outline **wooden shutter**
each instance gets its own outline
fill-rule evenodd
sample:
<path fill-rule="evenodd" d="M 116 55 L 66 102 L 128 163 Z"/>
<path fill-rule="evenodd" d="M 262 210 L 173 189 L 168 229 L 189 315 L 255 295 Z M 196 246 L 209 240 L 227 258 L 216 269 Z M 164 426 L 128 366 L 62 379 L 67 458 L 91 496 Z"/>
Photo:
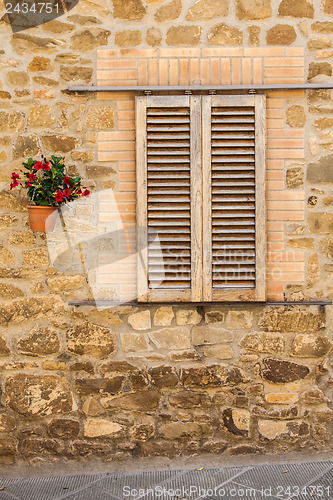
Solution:
<path fill-rule="evenodd" d="M 138 300 L 143 301 L 265 301 L 265 96 L 228 96 L 184 96 L 136 97 L 136 141 L 138 256 Z"/>
<path fill-rule="evenodd" d="M 202 232 L 202 179 L 201 156 L 201 96 L 158 96 L 136 97 L 136 149 L 138 252 L 138 301 L 200 301 L 202 297 L 202 254 L 201 250 Z"/>
<path fill-rule="evenodd" d="M 202 112 L 203 116 L 203 224 L 204 228 L 203 245 L 203 298 L 208 301 L 265 301 L 265 96 L 232 96 L 203 96 Z"/>

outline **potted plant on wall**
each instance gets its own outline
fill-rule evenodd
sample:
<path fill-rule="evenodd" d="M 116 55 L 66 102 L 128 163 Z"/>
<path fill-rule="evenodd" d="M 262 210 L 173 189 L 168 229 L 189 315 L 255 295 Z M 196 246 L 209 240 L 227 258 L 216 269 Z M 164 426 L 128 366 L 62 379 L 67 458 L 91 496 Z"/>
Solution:
<path fill-rule="evenodd" d="M 64 158 L 52 155 L 49 161 L 42 155 L 41 161 L 30 158 L 22 164 L 26 170 L 21 170 L 21 175 L 13 172 L 11 176 L 12 181 L 10 185 L 10 189 L 18 187 L 25 189 L 30 200 L 28 207 L 28 211 L 30 227 L 34 231 L 52 231 L 55 225 L 56 215 L 59 207 L 82 196 L 89 196 L 89 190 L 81 186 L 81 177 L 69 177 L 66 172 L 66 168 L 64 162 Z"/>

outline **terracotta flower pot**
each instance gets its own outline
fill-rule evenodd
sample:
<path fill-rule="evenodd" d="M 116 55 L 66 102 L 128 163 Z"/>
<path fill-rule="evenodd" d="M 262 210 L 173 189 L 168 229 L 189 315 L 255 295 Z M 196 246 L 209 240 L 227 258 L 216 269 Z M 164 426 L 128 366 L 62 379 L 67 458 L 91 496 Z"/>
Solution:
<path fill-rule="evenodd" d="M 55 225 L 58 208 L 50 206 L 38 206 L 28 205 L 28 211 L 30 227 L 32 231 L 45 232 L 49 232 L 53 230 Z"/>

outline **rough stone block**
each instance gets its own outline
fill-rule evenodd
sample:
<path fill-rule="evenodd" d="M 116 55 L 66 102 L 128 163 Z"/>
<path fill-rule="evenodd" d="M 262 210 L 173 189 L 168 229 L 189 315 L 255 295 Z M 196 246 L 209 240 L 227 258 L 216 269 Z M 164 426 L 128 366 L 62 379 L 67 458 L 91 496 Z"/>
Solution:
<path fill-rule="evenodd" d="M 153 437 L 155 433 L 155 429 L 153 424 L 141 424 L 134 426 L 131 430 L 131 436 L 135 441 L 144 442 Z"/>
<path fill-rule="evenodd" d="M 141 0 L 112 0 L 114 10 L 113 14 L 115 18 L 118 18 L 126 20 L 139 20 L 143 18 L 146 13 L 146 9 L 143 4 Z"/>
<path fill-rule="evenodd" d="M 293 26 L 287 25 L 278 24 L 268 30 L 266 34 L 266 40 L 268 45 L 290 45 L 296 40 L 297 36 L 295 30 Z"/>
<path fill-rule="evenodd" d="M 19 135 L 15 140 L 12 152 L 13 159 L 34 157 L 40 153 L 39 141 L 36 136 L 31 135 L 27 136 L 23 136 Z M 8 208 L 10 207 L 5 207 Z"/>
<path fill-rule="evenodd" d="M 154 325 L 157 326 L 170 326 L 174 316 L 173 310 L 171 306 L 162 306 L 157 309 L 154 315 Z"/>
<path fill-rule="evenodd" d="M 258 427 L 259 433 L 261 437 L 269 440 L 273 440 L 277 438 L 299 438 L 305 436 L 309 434 L 309 428 L 308 424 L 299 420 L 291 421 L 282 421 L 278 422 L 270 420 L 260 420 L 258 423 Z"/>
<path fill-rule="evenodd" d="M 307 0 L 297 0 L 293 1 L 287 0 L 282 0 L 279 6 L 278 13 L 281 16 L 289 16 L 299 18 L 314 18 L 314 8 L 311 2 Z"/>
<path fill-rule="evenodd" d="M 239 330 L 237 329 L 250 329 L 252 326 L 253 313 L 249 311 L 229 311 L 227 314 L 225 322 L 227 328 Z"/>
<path fill-rule="evenodd" d="M 196 325 L 201 322 L 202 316 L 195 310 L 186 310 L 181 309 L 176 312 L 176 321 L 178 325 Z"/>
<path fill-rule="evenodd" d="M 262 332 L 264 333 L 251 333 L 244 336 L 240 341 L 239 346 L 246 350 L 263 353 L 281 353 L 284 349 L 284 340 L 283 336 L 278 334 L 268 333 Z"/>
<path fill-rule="evenodd" d="M 67 333 L 67 340 L 68 350 L 77 354 L 84 355 L 90 355 L 99 358 L 104 358 L 115 352 L 116 348 L 114 332 L 108 328 L 94 324 L 93 324 L 86 321 L 70 329 Z"/>
<path fill-rule="evenodd" d="M 86 395 L 91 394 L 97 393 L 112 394 L 116 394 L 121 391 L 124 379 L 124 375 L 117 375 L 117 376 L 106 378 L 81 378 L 76 380 L 75 385 L 76 391 L 80 394 Z"/>
<path fill-rule="evenodd" d="M 25 117 L 23 113 L 17 111 L 13 111 L 9 112 L 1 111 L 0 114 L 0 133 L 14 133 L 22 131 L 24 129 L 25 121 Z"/>
<path fill-rule="evenodd" d="M 277 383 L 287 383 L 292 382 L 303 379 L 308 375 L 310 371 L 308 367 L 304 365 L 297 364 L 292 362 L 268 358 L 263 360 L 262 377 L 266 380 L 270 382 Z"/>
<path fill-rule="evenodd" d="M 306 114 L 303 106 L 297 105 L 293 105 L 288 108 L 286 112 L 286 120 L 287 124 L 291 127 L 299 128 L 303 128 L 305 124 L 306 120 Z"/>
<path fill-rule="evenodd" d="M 223 328 L 214 326 L 194 326 L 191 331 L 192 337 L 192 341 L 193 345 L 197 346 L 204 345 L 212 345 L 219 344 L 223 342 L 231 342 L 233 339 L 233 334 L 227 330 Z"/>
<path fill-rule="evenodd" d="M 201 387 L 212 386 L 235 385 L 246 382 L 247 379 L 243 371 L 237 367 L 217 365 L 213 365 L 209 366 L 200 366 L 192 368 L 183 368 L 181 375 L 181 380 L 184 386 L 196 386 Z"/>
<path fill-rule="evenodd" d="M 74 32 L 76 33 L 71 36 L 71 48 L 78 51 L 82 52 L 89 51 L 93 50 L 100 46 L 107 45 L 109 36 L 110 36 L 111 32 L 107 30 L 99 28 L 88 28 L 83 30 Z"/>
<path fill-rule="evenodd" d="M 161 6 L 156 12 L 154 17 L 157 22 L 163 22 L 172 20 L 176 19 L 180 16 L 182 9 L 182 5 L 181 0 L 172 0 L 172 1 L 166 4 Z"/>
<path fill-rule="evenodd" d="M 201 359 L 201 355 L 194 349 L 188 349 L 190 350 L 181 351 L 177 351 L 169 353 L 169 359 L 174 362 L 193 361 L 200 361 Z"/>
<path fill-rule="evenodd" d="M 319 405 L 325 403 L 329 403 L 330 401 L 325 395 L 322 390 L 318 388 L 314 388 L 306 391 L 302 393 L 301 398 L 304 404 L 317 405 Z"/>
<path fill-rule="evenodd" d="M 27 266 L 38 267 L 45 267 L 49 265 L 49 261 L 48 252 L 44 250 L 31 250 L 27 251 L 23 251 L 23 257 L 24 261 Z"/>
<path fill-rule="evenodd" d="M 298 357 L 323 357 L 331 351 L 333 345 L 326 336 L 313 334 L 309 334 L 303 335 L 301 334 L 296 336 L 291 347 L 290 355 Z"/>
<path fill-rule="evenodd" d="M 165 387 L 173 387 L 177 385 L 179 380 L 176 371 L 172 367 L 166 366 L 158 366 L 160 367 L 149 368 L 148 372 L 152 385 L 160 388 Z"/>
<path fill-rule="evenodd" d="M 236 14 L 239 20 L 243 21 L 265 19 L 271 17 L 272 13 L 271 2 L 270 0 L 236 0 Z"/>
<path fill-rule="evenodd" d="M 169 398 L 170 405 L 182 408 L 202 408 L 211 406 L 210 398 L 207 393 L 203 392 L 197 392 L 187 390 L 181 391 L 170 395 Z"/>
<path fill-rule="evenodd" d="M 149 334 L 150 339 L 155 343 L 158 348 L 171 349 L 178 349 L 182 350 L 191 348 L 190 335 L 189 330 L 185 327 L 171 327 L 169 328 L 163 328 L 159 331 L 151 332 Z"/>
<path fill-rule="evenodd" d="M 199 43 L 202 31 L 202 28 L 198 26 L 172 26 L 168 31 L 166 37 L 166 43 L 171 46 L 194 46 Z"/>
<path fill-rule="evenodd" d="M 218 17 L 226 16 L 228 13 L 228 0 L 197 0 L 190 8 L 186 17 L 186 21 L 199 21 L 211 19 Z"/>
<path fill-rule="evenodd" d="M 38 297 L 11 302 L 7 305 L 0 306 L 0 324 L 7 325 L 9 322 L 14 323 L 22 323 L 28 319 L 30 320 L 42 317 L 53 316 L 59 314 L 63 314 L 65 311 L 62 302 L 57 298 L 50 296 L 46 297 Z M 25 278 L 26 274 L 22 272 Z"/>
<path fill-rule="evenodd" d="M 320 158 L 317 162 L 309 164 L 307 168 L 307 180 L 314 183 L 318 182 L 323 183 L 328 183 L 333 182 L 333 174 L 331 166 L 333 159 L 333 155 L 328 155 Z"/>
<path fill-rule="evenodd" d="M 223 411 L 223 421 L 225 426 L 231 433 L 244 436 L 248 435 L 249 430 L 250 426 L 250 412 L 246 410 L 233 408 L 228 408 Z"/>
<path fill-rule="evenodd" d="M 83 403 L 82 410 L 86 416 L 98 416 L 102 415 L 105 411 L 101 405 L 99 403 L 94 397 L 90 397 Z"/>
<path fill-rule="evenodd" d="M 142 330 L 147 330 L 151 328 L 151 321 L 150 310 L 144 310 L 146 311 L 142 311 L 133 314 L 128 317 L 128 321 L 132 328 L 139 331 Z"/>
<path fill-rule="evenodd" d="M 304 333 L 316 331 L 323 328 L 325 325 L 325 316 L 321 313 L 315 313 L 303 311 L 288 311 L 272 309 L 271 311 L 264 312 L 260 319 L 259 324 L 261 327 L 270 332 L 287 332 Z"/>
<path fill-rule="evenodd" d="M 84 436 L 89 438 L 104 437 L 110 437 L 119 436 L 119 435 L 123 429 L 123 427 L 117 423 L 106 420 L 90 419 L 84 424 Z"/>
<path fill-rule="evenodd" d="M 123 394 L 112 398 L 104 398 L 101 402 L 105 408 L 110 409 L 114 408 L 119 409 L 129 410 L 145 412 L 154 412 L 158 407 L 160 401 L 161 395 L 159 391 L 155 390 L 147 390 L 145 391 L 141 391 L 130 393 Z"/>
<path fill-rule="evenodd" d="M 213 45 L 228 46 L 241 46 L 243 42 L 243 35 L 242 31 L 237 28 L 233 26 L 228 25 L 224 23 L 221 23 L 214 26 L 210 31 L 207 37 L 208 43 Z"/>
<path fill-rule="evenodd" d="M 232 359 L 234 356 L 234 352 L 230 345 L 214 345 L 212 346 L 203 347 L 205 348 L 203 350 L 205 357 L 214 357 L 220 359 Z"/>
<path fill-rule="evenodd" d="M 62 413 L 67 413 L 72 411 L 73 401 L 68 382 L 66 378 L 53 375 L 33 375 L 17 374 L 6 379 L 5 386 L 5 394 L 6 404 L 13 410 L 18 413 L 27 417 L 45 416 Z"/>
<path fill-rule="evenodd" d="M 34 356 L 43 356 L 54 353 L 58 352 L 60 347 L 59 337 L 55 331 L 47 327 L 39 327 L 32 329 L 30 333 L 25 337 L 17 341 L 17 347 L 20 352 L 27 355 Z"/>
<path fill-rule="evenodd" d="M 124 353 L 149 351 L 151 348 L 149 345 L 149 340 L 147 335 L 142 333 L 125 332 L 120 334 L 122 347 Z"/>
<path fill-rule="evenodd" d="M 25 439 L 21 442 L 19 446 L 19 450 L 22 455 L 29 456 L 38 456 L 38 457 L 46 455 L 59 455 L 63 451 L 63 447 L 57 440 L 46 438 L 42 438 L 30 437 Z"/>
<path fill-rule="evenodd" d="M 206 424 L 200 424 L 193 422 L 181 423 L 183 422 L 171 422 L 164 425 L 159 431 L 161 435 L 167 439 L 182 439 L 195 438 L 199 439 L 206 435 L 210 433 L 210 427 Z"/>
<path fill-rule="evenodd" d="M 57 419 L 51 421 L 48 426 L 48 431 L 51 437 L 58 439 L 73 439 L 77 438 L 80 432 L 80 421 L 66 418 L 61 418 Z"/>
<path fill-rule="evenodd" d="M 0 456 L 6 456 L 15 455 L 17 451 L 17 442 L 15 438 L 7 436 L 9 437 L 1 437 L 0 440 Z"/>
<path fill-rule="evenodd" d="M 0 432 L 3 433 L 11 432 L 16 429 L 16 422 L 13 416 L 10 415 L 5 413 L 1 413 L 0 416 Z"/>

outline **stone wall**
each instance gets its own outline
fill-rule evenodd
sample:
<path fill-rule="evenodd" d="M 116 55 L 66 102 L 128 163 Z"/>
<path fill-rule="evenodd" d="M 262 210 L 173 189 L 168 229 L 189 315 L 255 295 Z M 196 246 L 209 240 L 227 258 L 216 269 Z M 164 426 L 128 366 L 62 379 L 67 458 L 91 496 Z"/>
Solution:
<path fill-rule="evenodd" d="M 40 27 L 12 34 L 5 15 L 1 20 L 0 151 L 0 223 L 2 239 L 0 249 L 1 398 L 0 421 L 0 459 L 1 463 L 76 460 L 99 457 L 106 461 L 135 457 L 211 454 L 282 453 L 305 450 L 323 451 L 332 449 L 328 423 L 331 418 L 330 388 L 333 380 L 330 358 L 332 322 L 331 307 L 238 305 L 209 307 L 178 306 L 122 306 L 101 310 L 88 306 L 76 308 L 67 304 L 71 299 L 92 299 L 85 277 L 81 273 L 65 274 L 50 266 L 45 235 L 29 231 L 25 199 L 9 189 L 10 175 L 29 156 L 56 153 L 65 155 L 71 173 L 78 172 L 92 192 L 113 187 L 116 193 L 133 182 L 116 160 L 98 156 L 97 134 L 115 131 L 115 115 L 120 112 L 127 131 L 133 122 L 133 110 L 122 95 L 97 99 L 96 94 L 68 94 L 68 85 L 97 83 L 97 49 L 119 50 L 185 47 L 305 48 L 305 81 L 318 82 L 331 81 L 333 2 L 246 0 L 176 0 L 170 1 L 120 0 L 81 0 L 75 8 L 63 16 Z M 331 275 L 333 271 L 332 208 L 332 91 L 308 91 L 296 105 L 294 97 L 286 98 L 283 107 L 269 109 L 268 120 L 281 120 L 286 131 L 305 128 L 305 160 L 296 158 L 268 171 L 268 182 L 279 183 L 279 189 L 304 191 L 306 207 L 304 220 L 286 219 L 286 225 L 275 231 L 278 244 L 282 237 L 288 249 L 305 251 L 305 279 L 290 279 L 282 292 L 287 299 L 333 299 Z M 282 74 L 275 68 L 267 77 L 279 79 Z M 293 78 L 296 73 L 286 71 L 282 76 Z"/>

